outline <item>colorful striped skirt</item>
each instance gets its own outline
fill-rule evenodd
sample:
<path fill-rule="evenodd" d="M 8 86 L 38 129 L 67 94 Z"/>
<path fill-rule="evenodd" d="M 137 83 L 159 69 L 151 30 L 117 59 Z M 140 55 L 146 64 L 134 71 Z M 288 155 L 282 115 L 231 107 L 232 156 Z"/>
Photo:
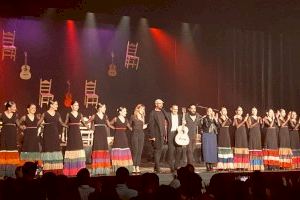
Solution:
<path fill-rule="evenodd" d="M 73 150 L 65 151 L 64 162 L 64 167 L 63 171 L 64 175 L 69 176 L 76 176 L 78 171 L 81 169 L 86 167 L 86 157 L 85 152 L 82 148 L 81 150 Z"/>
<path fill-rule="evenodd" d="M 15 170 L 18 165 L 20 165 L 19 152 L 16 150 L 9 151 L 7 150 L 1 150 L 0 153 L 0 176 L 2 177 L 6 176 L 10 177 L 14 177 L 15 175 Z"/>
<path fill-rule="evenodd" d="M 250 167 L 250 170 L 254 170 L 252 171 L 259 170 L 264 170 L 263 153 L 263 151 L 261 150 L 249 150 Z"/>
<path fill-rule="evenodd" d="M 94 176 L 99 175 L 109 175 L 111 170 L 111 166 L 110 155 L 109 150 L 94 150 L 96 151 L 92 151 L 92 161 L 90 173 Z"/>
<path fill-rule="evenodd" d="M 57 151 L 53 152 L 42 152 L 41 154 L 41 158 L 43 162 L 43 173 L 50 172 L 52 172 L 56 174 L 63 174 L 63 156 L 61 151 Z"/>
<path fill-rule="evenodd" d="M 293 157 L 292 150 L 289 148 L 279 148 L 279 167 L 285 169 L 291 169 L 292 167 L 292 155 Z"/>
<path fill-rule="evenodd" d="M 274 168 L 278 168 L 279 166 L 279 151 L 275 149 L 263 149 L 263 160 L 265 168 L 271 168 L 269 167 Z"/>
<path fill-rule="evenodd" d="M 295 169 L 300 169 L 300 149 L 292 149 L 292 155 L 293 153 L 292 162 L 292 168 Z"/>
<path fill-rule="evenodd" d="M 237 169 L 249 169 L 250 166 L 249 161 L 249 149 L 247 148 L 234 148 L 234 168 Z"/>
<path fill-rule="evenodd" d="M 120 167 L 125 167 L 129 170 L 130 174 L 133 170 L 133 164 L 131 152 L 129 148 L 112 148 L 111 155 L 112 164 L 112 168 L 113 172 L 117 172 L 115 171 Z"/>
<path fill-rule="evenodd" d="M 233 152 L 231 147 L 218 147 L 218 161 L 217 168 L 220 169 L 226 170 L 227 169 L 234 169 L 234 159 Z"/>

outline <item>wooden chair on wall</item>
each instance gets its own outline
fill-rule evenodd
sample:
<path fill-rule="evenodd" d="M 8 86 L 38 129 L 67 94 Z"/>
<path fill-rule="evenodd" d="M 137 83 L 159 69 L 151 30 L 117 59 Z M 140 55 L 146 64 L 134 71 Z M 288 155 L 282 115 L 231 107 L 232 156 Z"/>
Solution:
<path fill-rule="evenodd" d="M 134 68 L 137 70 L 139 66 L 139 56 L 138 58 L 137 53 L 138 43 L 132 43 L 128 41 L 127 46 L 125 62 L 125 66 L 128 70 L 129 67 Z"/>
<path fill-rule="evenodd" d="M 39 100 L 39 104 L 41 108 L 45 103 L 48 107 L 49 101 L 54 99 L 54 95 L 51 93 L 52 79 L 48 80 L 44 80 L 40 79 L 40 83 Z"/>
<path fill-rule="evenodd" d="M 15 39 L 15 31 L 13 32 L 4 32 L 4 30 L 3 29 L 2 42 L 2 59 L 3 61 L 5 57 L 9 57 L 11 59 L 15 61 L 16 55 L 16 46 L 14 45 Z"/>
<path fill-rule="evenodd" d="M 87 109 L 88 105 L 96 106 L 98 103 L 99 96 L 95 93 L 96 89 L 96 80 L 94 81 L 87 81 L 86 79 L 85 84 L 85 95 L 84 104 L 86 107 Z"/>

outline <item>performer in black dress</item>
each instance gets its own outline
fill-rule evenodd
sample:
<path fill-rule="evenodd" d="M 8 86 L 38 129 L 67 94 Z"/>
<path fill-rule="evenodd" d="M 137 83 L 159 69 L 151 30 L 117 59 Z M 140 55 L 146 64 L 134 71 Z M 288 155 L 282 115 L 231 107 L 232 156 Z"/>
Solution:
<path fill-rule="evenodd" d="M 263 120 L 264 124 L 264 126 L 266 130 L 263 148 L 264 162 L 265 169 L 273 170 L 278 168 L 279 166 L 279 160 L 278 141 L 278 135 L 276 130 L 277 128 L 277 120 L 275 116 L 273 109 L 269 109 L 267 113 L 267 117 L 266 115 Z"/>
<path fill-rule="evenodd" d="M 252 113 L 250 117 L 249 117 L 247 121 L 247 125 L 249 129 L 249 145 L 250 165 L 250 170 L 264 170 L 263 160 L 263 156 L 261 140 L 261 130 L 262 118 L 258 116 L 257 115 L 257 110 L 254 106 L 251 111 Z"/>
<path fill-rule="evenodd" d="M 2 127 L 0 137 L 0 176 L 10 176 L 12 177 L 16 175 L 14 173 L 16 168 L 20 163 L 19 155 L 17 145 L 17 127 L 19 127 L 20 126 L 17 114 L 16 115 L 16 110 L 17 110 L 15 102 L 11 101 L 7 101 L 4 105 L 6 110 L 0 115 L 0 120 L 2 123 Z"/>
<path fill-rule="evenodd" d="M 167 137 L 167 126 L 168 126 L 166 113 L 163 109 L 163 101 L 160 99 L 156 99 L 155 102 L 155 109 L 150 112 L 149 117 L 149 129 L 150 139 L 153 143 L 154 153 L 154 160 L 155 164 L 154 169 L 155 172 L 160 173 L 160 160 L 164 144 L 165 145 L 167 145 L 168 138 Z"/>
<path fill-rule="evenodd" d="M 86 124 L 84 122 L 83 116 L 79 111 L 78 113 L 79 108 L 79 104 L 76 100 L 71 103 L 71 107 L 72 111 L 66 115 L 66 119 L 65 123 L 69 126 L 67 133 L 67 142 L 66 149 L 64 157 L 64 169 L 63 171 L 65 175 L 70 176 L 75 176 L 79 170 L 86 167 L 86 159 L 85 152 L 83 148 L 83 144 L 80 129 L 80 125 L 83 124 L 88 128 Z"/>
<path fill-rule="evenodd" d="M 89 120 L 89 122 L 92 122 L 92 126 L 94 127 L 94 133 L 92 151 L 92 158 L 91 173 L 93 176 L 98 175 L 109 175 L 110 173 L 111 163 L 111 159 L 109 150 L 108 146 L 107 137 L 108 136 L 107 129 L 108 127 L 113 128 L 110 124 L 108 117 L 105 113 L 106 113 L 106 105 L 101 103 L 98 103 L 96 109 L 97 109 L 97 113 L 92 116 Z"/>
<path fill-rule="evenodd" d="M 118 110 L 119 115 L 113 119 L 110 123 L 114 128 L 115 129 L 114 140 L 111 152 L 111 156 L 113 172 L 117 172 L 115 171 L 120 167 L 126 167 L 131 173 L 133 170 L 133 165 L 132 156 L 128 143 L 128 139 L 126 134 L 126 130 L 128 129 L 132 130 L 128 120 L 126 118 L 127 113 L 127 109 L 124 107 L 119 107 Z"/>
<path fill-rule="evenodd" d="M 291 115 L 291 113 L 288 114 L 287 119 L 285 119 L 286 115 L 286 113 L 284 109 L 281 109 L 279 113 L 278 123 L 279 127 L 279 164 L 281 169 L 291 169 L 292 167 L 292 151 L 290 145 L 291 145 L 290 140 L 288 127 L 288 123 L 290 119 Z"/>
<path fill-rule="evenodd" d="M 235 133 L 235 139 L 234 158 L 234 165 L 236 169 L 246 170 L 249 169 L 249 152 L 247 134 L 245 125 L 249 115 L 247 114 L 245 118 L 242 117 L 243 111 L 242 107 L 238 107 L 236 111 L 236 115 L 234 116 L 234 120 L 233 125 L 236 128 Z"/>
<path fill-rule="evenodd" d="M 38 125 L 42 124 L 42 122 L 44 126 L 42 142 L 42 151 L 41 158 L 43 162 L 43 171 L 46 172 L 52 172 L 56 174 L 62 174 L 63 172 L 63 157 L 60 145 L 61 139 L 61 134 L 59 133 L 59 129 L 58 124 L 59 124 L 67 128 L 68 127 L 62 120 L 60 115 L 57 111 L 58 105 L 57 101 L 50 101 L 49 103 L 49 107 L 48 111 L 44 112 L 41 117 L 41 118 L 38 123 Z"/>
<path fill-rule="evenodd" d="M 292 160 L 292 168 L 295 169 L 299 169 L 300 167 L 300 147 L 299 130 L 300 120 L 297 121 L 297 113 L 294 111 L 292 111 L 291 114 L 291 118 L 288 124 L 290 136 L 291 147 L 293 155 Z"/>
<path fill-rule="evenodd" d="M 232 123 L 232 121 L 227 115 L 227 109 L 223 106 L 220 111 L 221 116 L 218 118 L 219 124 L 218 145 L 218 163 L 217 168 L 221 170 L 233 169 L 234 168 L 233 161 L 233 150 L 232 150 L 230 137 L 229 128 Z"/>
<path fill-rule="evenodd" d="M 33 162 L 38 162 L 39 166 L 42 166 L 41 160 L 41 156 L 39 142 L 40 142 L 38 130 L 38 124 L 39 118 L 36 114 L 36 105 L 34 104 L 30 104 L 27 106 L 27 110 L 28 114 L 20 118 L 20 124 L 25 128 L 23 131 L 24 136 L 22 148 L 20 156 L 20 159 L 24 162 L 30 161 Z"/>
<path fill-rule="evenodd" d="M 131 117 L 130 123 L 133 130 L 133 132 L 131 138 L 131 142 L 133 161 L 133 173 L 140 173 L 140 171 L 139 167 L 141 162 L 141 158 L 144 144 L 144 129 L 147 128 L 147 124 L 145 124 L 145 106 L 141 104 L 138 104 L 135 108 L 134 113 Z"/>

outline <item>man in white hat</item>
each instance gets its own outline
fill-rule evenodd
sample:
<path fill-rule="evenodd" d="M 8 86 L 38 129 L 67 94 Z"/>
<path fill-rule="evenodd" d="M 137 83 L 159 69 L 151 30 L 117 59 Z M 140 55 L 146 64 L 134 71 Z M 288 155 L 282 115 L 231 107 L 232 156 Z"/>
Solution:
<path fill-rule="evenodd" d="M 164 102 L 160 99 L 156 99 L 154 103 L 155 103 L 155 109 L 150 112 L 149 117 L 149 122 L 148 126 L 149 126 L 150 139 L 153 143 L 154 151 L 154 160 L 155 164 L 154 169 L 155 172 L 160 173 L 160 160 L 164 144 L 167 144 L 167 118 L 166 113 L 163 109 L 163 104 Z"/>

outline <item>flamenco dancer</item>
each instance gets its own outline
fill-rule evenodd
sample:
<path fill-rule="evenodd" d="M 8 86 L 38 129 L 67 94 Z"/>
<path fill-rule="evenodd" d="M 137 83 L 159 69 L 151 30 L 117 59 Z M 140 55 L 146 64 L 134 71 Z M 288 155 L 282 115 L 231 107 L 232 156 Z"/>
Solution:
<path fill-rule="evenodd" d="M 63 171 L 65 175 L 70 176 L 75 176 L 80 169 L 86 167 L 86 159 L 85 152 L 83 148 L 83 144 L 80 129 L 80 125 L 83 124 L 87 127 L 87 126 L 84 122 L 83 116 L 79 111 L 78 113 L 79 108 L 79 104 L 76 100 L 71 103 L 71 107 L 72 111 L 68 113 L 67 112 L 65 124 L 67 124 L 69 128 L 68 127 L 67 138 L 67 144 L 65 153 L 64 158 L 64 167 Z"/>
<path fill-rule="evenodd" d="M 63 157 L 60 145 L 61 137 L 61 133 L 60 135 L 59 130 L 58 123 L 62 126 L 67 128 L 68 127 L 62 120 L 60 115 L 57 111 L 58 106 L 58 102 L 53 100 L 52 99 L 49 103 L 49 107 L 48 111 L 44 112 L 41 117 L 41 118 L 38 123 L 38 125 L 42 124 L 42 121 L 44 126 L 42 142 L 42 149 L 41 158 L 43 162 L 43 172 L 52 172 L 56 174 L 62 174 L 63 172 Z"/>
<path fill-rule="evenodd" d="M 0 137 L 0 176 L 4 177 L 5 176 L 14 177 L 16 167 L 20 164 L 19 153 L 18 154 L 17 141 L 17 127 L 20 127 L 19 121 L 16 113 L 17 107 L 16 108 L 16 103 L 12 101 L 8 101 L 4 104 L 5 106 L 5 111 L 1 114 L 0 115 L 0 120 L 2 123 L 2 127 Z"/>
<path fill-rule="evenodd" d="M 108 146 L 107 138 L 108 134 L 107 127 L 114 128 L 112 125 L 111 127 L 108 117 L 105 113 L 106 113 L 106 105 L 101 103 L 97 103 L 99 104 L 96 107 L 97 111 L 89 120 L 89 122 L 92 122 L 94 129 L 94 133 L 92 151 L 92 156 L 91 175 L 95 176 L 96 175 L 108 175 L 110 174 L 111 162 L 110 154 Z"/>

